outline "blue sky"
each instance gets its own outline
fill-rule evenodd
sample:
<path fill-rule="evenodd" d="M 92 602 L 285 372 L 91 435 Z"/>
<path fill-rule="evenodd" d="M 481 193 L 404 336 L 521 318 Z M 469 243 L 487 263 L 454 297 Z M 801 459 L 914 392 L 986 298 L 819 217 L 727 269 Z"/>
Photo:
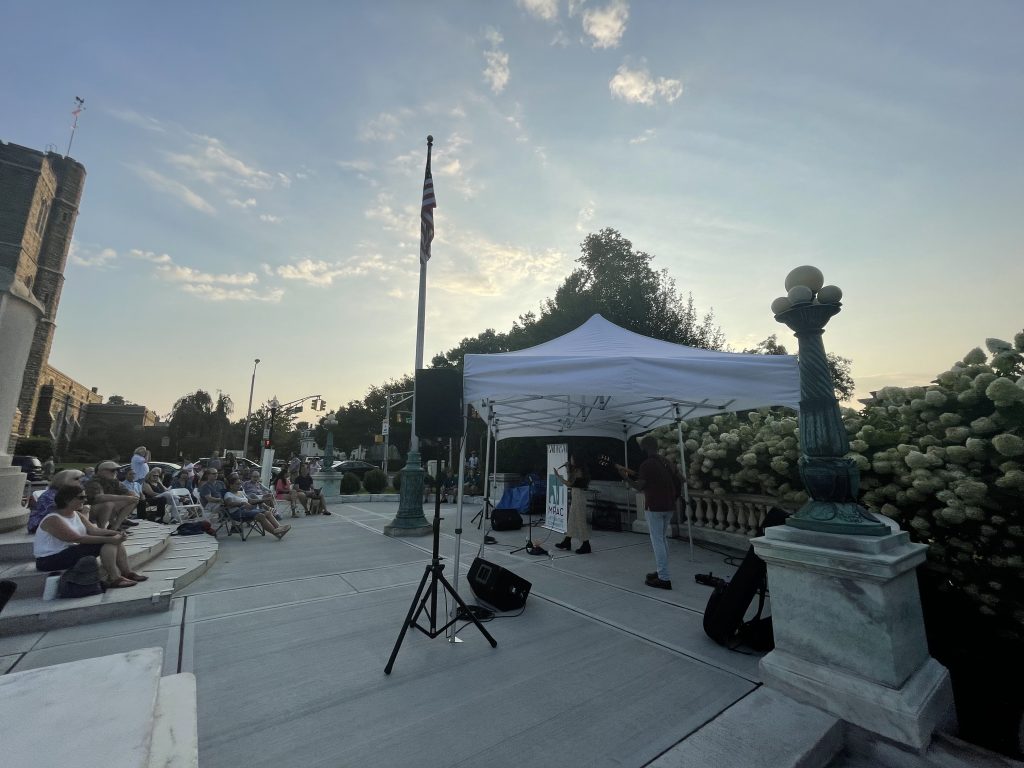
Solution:
<path fill-rule="evenodd" d="M 117 393 L 166 413 L 176 397 L 199 388 L 230 393 L 243 417 L 253 359 L 260 357 L 255 401 L 322 393 L 333 408 L 414 367 L 419 210 L 426 136 L 433 133 L 437 232 L 428 273 L 425 359 L 488 327 L 503 330 L 553 292 L 570 270 L 586 233 L 613 226 L 665 267 L 702 310 L 711 308 L 736 350 L 774 333 L 796 344 L 768 310 L 790 268 L 812 262 L 845 291 L 844 309 L 827 330 L 826 348 L 852 358 L 859 391 L 927 381 L 989 336 L 1010 337 L 1021 328 L 1024 95 L 1024 7 L 1015 2 L 758 3 L 516 0 L 377 3 L 5 3 L 4 26 L 21 31 L 1 48 L 0 139 L 34 147 L 66 147 L 73 96 L 87 100 L 72 154 L 89 172 L 50 363 L 106 395 Z"/>

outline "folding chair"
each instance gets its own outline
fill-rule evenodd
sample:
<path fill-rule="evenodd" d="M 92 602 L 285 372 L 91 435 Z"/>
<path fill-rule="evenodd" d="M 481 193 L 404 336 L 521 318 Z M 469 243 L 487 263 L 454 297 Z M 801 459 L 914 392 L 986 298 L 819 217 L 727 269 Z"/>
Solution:
<path fill-rule="evenodd" d="M 201 519 L 203 516 L 203 508 L 201 504 L 195 501 L 190 491 L 186 488 L 172 488 L 170 491 L 172 495 L 171 501 L 173 509 L 169 511 L 172 517 L 173 522 L 181 523 L 185 520 L 194 519 Z"/>
<path fill-rule="evenodd" d="M 229 508 L 222 503 L 216 510 L 217 520 L 215 534 L 219 534 L 221 528 L 225 529 L 228 537 L 237 532 L 244 542 L 252 531 L 258 532 L 262 537 L 266 533 L 260 523 L 254 518 L 243 518 L 238 507 Z"/>

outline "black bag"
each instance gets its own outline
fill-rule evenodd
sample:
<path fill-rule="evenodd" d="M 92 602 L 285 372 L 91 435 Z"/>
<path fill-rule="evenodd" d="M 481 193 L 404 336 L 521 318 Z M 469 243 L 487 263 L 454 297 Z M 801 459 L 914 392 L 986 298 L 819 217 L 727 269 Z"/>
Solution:
<path fill-rule="evenodd" d="M 103 593 L 105 588 L 100 579 L 98 563 L 96 557 L 85 557 L 78 560 L 73 567 L 63 573 L 59 579 L 57 593 L 59 598 L 73 598 L 89 596 Z"/>
<path fill-rule="evenodd" d="M 206 521 L 200 521 L 196 522 L 189 522 L 181 523 L 171 535 L 185 536 L 202 534 L 207 533 L 210 527 L 210 523 Z"/>
<path fill-rule="evenodd" d="M 522 528 L 522 518 L 518 510 L 514 508 L 494 508 L 491 513 L 491 528 L 496 531 L 517 530 Z"/>

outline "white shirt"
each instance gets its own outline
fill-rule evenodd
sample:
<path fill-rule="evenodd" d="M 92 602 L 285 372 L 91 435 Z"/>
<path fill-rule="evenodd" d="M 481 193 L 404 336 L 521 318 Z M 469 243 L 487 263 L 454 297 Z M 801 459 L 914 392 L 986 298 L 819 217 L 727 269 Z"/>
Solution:
<path fill-rule="evenodd" d="M 42 523 L 53 517 L 59 518 L 65 526 L 82 536 L 88 534 L 84 523 L 77 512 L 69 518 L 54 512 L 48 515 L 40 522 L 40 526 L 36 531 L 33 542 L 33 551 L 36 558 L 44 557 L 59 553 L 71 546 L 76 546 L 70 542 L 60 539 L 42 528 Z"/>
<path fill-rule="evenodd" d="M 145 457 L 134 453 L 131 459 L 131 468 L 134 472 L 136 477 L 140 482 L 149 475 L 150 469 L 147 461 Z"/>

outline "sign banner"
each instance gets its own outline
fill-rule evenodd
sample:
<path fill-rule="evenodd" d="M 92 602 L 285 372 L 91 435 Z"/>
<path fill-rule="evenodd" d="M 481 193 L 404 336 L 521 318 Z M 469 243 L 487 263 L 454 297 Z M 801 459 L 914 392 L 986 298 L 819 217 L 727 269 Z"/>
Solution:
<path fill-rule="evenodd" d="M 558 533 L 565 533 L 567 529 L 568 495 L 566 486 L 555 473 L 555 469 L 563 469 L 568 460 L 568 445 L 564 444 L 548 444 L 547 471 L 547 492 L 545 508 L 545 520 L 544 527 Z"/>

